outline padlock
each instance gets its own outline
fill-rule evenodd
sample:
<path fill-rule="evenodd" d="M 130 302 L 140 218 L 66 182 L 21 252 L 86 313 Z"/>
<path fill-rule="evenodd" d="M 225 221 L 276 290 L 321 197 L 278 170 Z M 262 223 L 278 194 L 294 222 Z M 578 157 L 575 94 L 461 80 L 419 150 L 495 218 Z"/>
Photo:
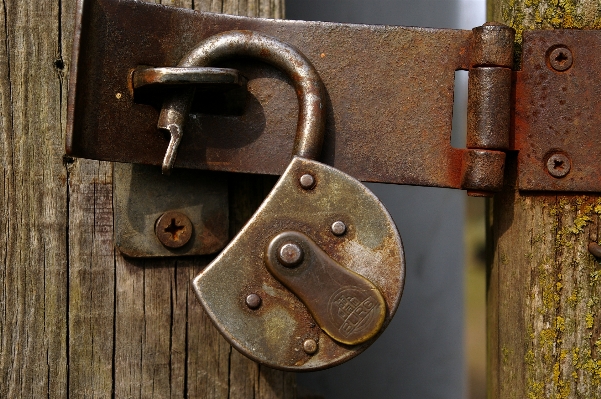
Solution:
<path fill-rule="evenodd" d="M 249 221 L 218 257 L 194 279 L 194 289 L 207 314 L 224 337 L 239 351 L 250 358 L 274 368 L 296 371 L 323 369 L 349 360 L 367 348 L 389 323 L 398 306 L 403 290 L 405 270 L 403 247 L 395 224 L 382 204 L 361 182 L 334 168 L 313 160 L 319 155 L 325 128 L 325 89 L 317 72 L 309 60 L 296 49 L 269 36 L 249 31 L 231 31 L 212 36 L 201 43 L 180 62 L 180 67 L 213 65 L 220 59 L 239 55 L 256 57 L 281 69 L 291 78 L 299 100 L 299 118 L 292 160 L 272 191 Z M 193 95 L 191 88 L 165 101 L 158 126 L 168 131 L 172 138 L 163 166 L 166 172 L 172 166 Z"/>

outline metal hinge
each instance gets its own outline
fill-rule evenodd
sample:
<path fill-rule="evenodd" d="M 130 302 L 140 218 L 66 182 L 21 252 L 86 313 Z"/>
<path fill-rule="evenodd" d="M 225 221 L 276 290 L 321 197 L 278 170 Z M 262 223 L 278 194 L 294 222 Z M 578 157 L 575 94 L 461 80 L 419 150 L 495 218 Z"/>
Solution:
<path fill-rule="evenodd" d="M 130 0 L 80 0 L 70 85 L 67 154 L 79 157 L 138 164 L 161 165 L 170 140 L 158 131 L 157 122 L 166 91 L 175 84 L 209 85 L 211 91 L 198 94 L 175 159 L 174 167 L 230 172 L 281 174 L 288 164 L 294 140 L 298 103 L 288 77 L 267 64 L 248 59 L 229 59 L 214 66 L 225 68 L 209 72 L 175 67 L 201 39 L 229 30 L 250 30 L 269 35 L 298 49 L 315 65 L 327 92 L 325 142 L 319 160 L 364 181 L 466 189 L 470 195 L 489 195 L 503 188 L 505 157 L 517 157 L 517 185 L 520 190 L 562 191 L 601 191 L 601 173 L 595 162 L 601 158 L 601 136 L 597 131 L 601 116 L 598 55 L 601 51 L 601 34 L 595 31 L 558 30 L 524 32 L 520 71 L 513 71 L 514 30 L 501 24 L 489 24 L 469 30 L 434 29 L 258 19 L 197 12 Z M 467 148 L 453 148 L 450 143 L 455 70 L 469 70 Z"/>

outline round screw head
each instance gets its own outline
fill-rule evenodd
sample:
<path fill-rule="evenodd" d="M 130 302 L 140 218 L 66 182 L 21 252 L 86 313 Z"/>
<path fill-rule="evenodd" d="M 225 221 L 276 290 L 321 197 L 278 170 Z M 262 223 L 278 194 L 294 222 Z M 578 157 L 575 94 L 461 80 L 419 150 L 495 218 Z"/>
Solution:
<path fill-rule="evenodd" d="M 284 266 L 288 267 L 292 267 L 296 266 L 302 262 L 304 255 L 302 249 L 298 244 L 294 243 L 286 243 L 280 247 L 277 255 L 279 260 Z"/>
<path fill-rule="evenodd" d="M 568 48 L 564 47 L 557 47 L 550 52 L 548 57 L 549 63 L 554 70 L 561 72 L 568 70 L 572 66 L 573 60 L 572 53 Z"/>
<path fill-rule="evenodd" d="M 262 299 L 259 295 L 255 293 L 250 293 L 246 298 L 246 304 L 249 308 L 254 310 L 259 308 L 260 307 L 262 303 Z"/>
<path fill-rule="evenodd" d="M 318 348 L 317 342 L 312 339 L 308 339 L 303 342 L 303 349 L 307 354 L 312 355 L 316 353 Z"/>
<path fill-rule="evenodd" d="M 571 163 L 569 158 L 565 154 L 559 153 L 555 153 L 550 156 L 547 160 L 546 164 L 548 172 L 554 177 L 559 178 L 566 176 L 570 171 L 571 167 Z"/>
<path fill-rule="evenodd" d="M 313 176 L 310 174 L 304 174 L 300 177 L 299 182 L 300 184 L 303 189 L 308 190 L 313 188 L 315 184 L 315 180 Z"/>
<path fill-rule="evenodd" d="M 342 236 L 346 231 L 346 225 L 341 221 L 337 221 L 332 224 L 331 229 L 332 233 L 337 236 Z"/>
<path fill-rule="evenodd" d="M 166 247 L 174 249 L 179 248 L 187 244 L 190 240 L 192 236 L 192 224 L 189 218 L 181 212 L 169 211 L 159 217 L 155 225 L 155 233 L 160 242 Z"/>

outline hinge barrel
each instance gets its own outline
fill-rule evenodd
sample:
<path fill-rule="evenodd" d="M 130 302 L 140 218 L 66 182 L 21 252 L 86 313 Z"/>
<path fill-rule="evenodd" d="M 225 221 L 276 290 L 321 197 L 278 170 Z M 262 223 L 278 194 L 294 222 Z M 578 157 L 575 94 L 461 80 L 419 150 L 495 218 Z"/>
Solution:
<path fill-rule="evenodd" d="M 514 30 L 506 26 L 497 24 L 487 24 L 473 29 L 473 46 L 469 72 L 468 89 L 467 142 L 468 149 L 464 155 L 464 166 L 462 178 L 462 188 L 468 190 L 469 195 L 487 195 L 501 189 L 503 183 L 505 151 L 509 149 L 509 134 L 510 130 L 513 51 Z"/>

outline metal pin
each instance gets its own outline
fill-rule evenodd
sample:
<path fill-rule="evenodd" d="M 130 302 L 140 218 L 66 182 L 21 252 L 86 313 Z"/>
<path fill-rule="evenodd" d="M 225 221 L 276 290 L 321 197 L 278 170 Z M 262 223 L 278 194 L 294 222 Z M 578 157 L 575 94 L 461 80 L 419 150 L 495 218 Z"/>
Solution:
<path fill-rule="evenodd" d="M 300 184 L 303 189 L 308 190 L 313 188 L 315 184 L 315 180 L 313 176 L 309 174 L 303 174 L 299 180 Z"/>
<path fill-rule="evenodd" d="M 331 229 L 332 233 L 337 236 L 341 236 L 341 235 L 345 234 L 346 230 L 346 225 L 341 221 L 337 221 L 332 224 Z"/>
<path fill-rule="evenodd" d="M 277 255 L 279 260 L 284 266 L 288 267 L 292 267 L 296 266 L 302 262 L 304 255 L 302 249 L 298 244 L 294 243 L 286 243 L 280 247 Z"/>
<path fill-rule="evenodd" d="M 303 345 L 303 349 L 307 354 L 312 355 L 316 353 L 318 348 L 317 342 L 312 339 L 308 339 L 304 341 Z"/>
<path fill-rule="evenodd" d="M 262 299 L 259 295 L 255 293 L 250 293 L 246 298 L 246 304 L 249 308 L 254 310 L 260 307 L 262 303 Z"/>

